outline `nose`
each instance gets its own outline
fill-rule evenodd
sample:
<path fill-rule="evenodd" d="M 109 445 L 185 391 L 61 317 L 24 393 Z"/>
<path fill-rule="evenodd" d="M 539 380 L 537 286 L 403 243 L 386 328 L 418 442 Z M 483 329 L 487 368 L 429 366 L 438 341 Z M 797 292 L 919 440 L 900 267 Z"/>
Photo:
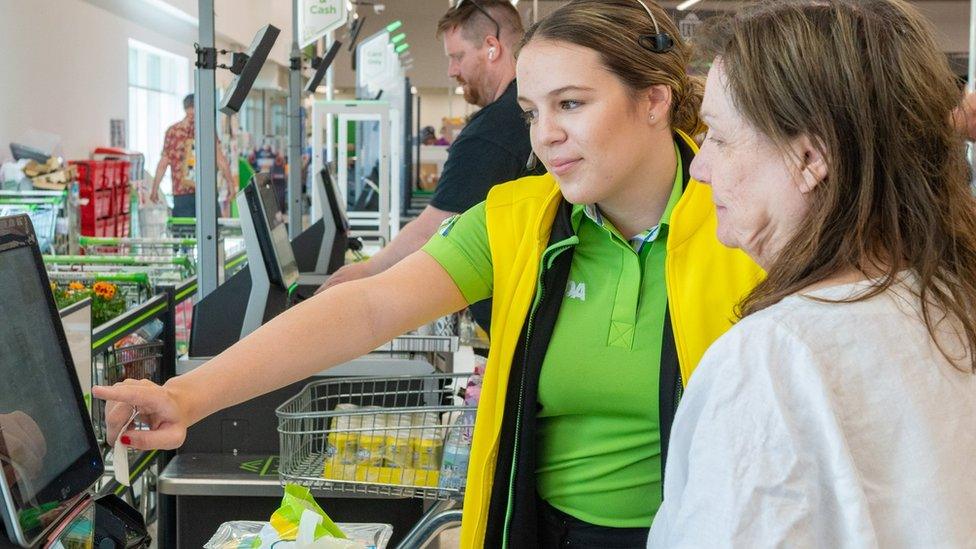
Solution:
<path fill-rule="evenodd" d="M 460 75 L 459 67 L 457 62 L 453 59 L 449 61 L 448 68 L 448 78 L 455 78 Z"/>
<path fill-rule="evenodd" d="M 705 184 L 710 184 L 710 178 L 709 157 L 711 152 L 711 148 L 706 142 L 702 146 L 698 153 L 693 159 L 689 168 L 689 175 L 694 179 Z"/>
<path fill-rule="evenodd" d="M 540 112 L 536 121 L 532 128 L 535 139 L 533 139 L 543 146 L 551 146 L 564 142 L 567 136 L 565 131 L 555 116 L 547 115 Z"/>

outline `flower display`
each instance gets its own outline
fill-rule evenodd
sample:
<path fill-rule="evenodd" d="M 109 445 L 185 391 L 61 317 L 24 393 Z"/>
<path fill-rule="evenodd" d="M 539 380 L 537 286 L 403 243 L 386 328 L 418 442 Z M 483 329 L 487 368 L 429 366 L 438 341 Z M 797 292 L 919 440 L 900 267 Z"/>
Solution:
<path fill-rule="evenodd" d="M 113 284 L 105 282 L 96 282 L 92 288 L 93 292 L 98 296 L 106 300 L 110 300 L 114 298 L 117 292 L 117 287 Z"/>
<path fill-rule="evenodd" d="M 62 309 L 90 297 L 92 301 L 92 326 L 99 326 L 124 313 L 126 309 L 126 303 L 124 298 L 118 290 L 118 286 L 108 282 L 96 282 L 90 287 L 78 281 L 72 281 L 63 287 L 54 282 L 50 285 L 58 308 Z"/>

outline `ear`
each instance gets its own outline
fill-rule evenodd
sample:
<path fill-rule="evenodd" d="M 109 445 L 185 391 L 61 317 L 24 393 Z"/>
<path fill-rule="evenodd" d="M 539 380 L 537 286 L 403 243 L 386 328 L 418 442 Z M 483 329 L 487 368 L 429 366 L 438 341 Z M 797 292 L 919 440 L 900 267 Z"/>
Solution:
<path fill-rule="evenodd" d="M 800 179 L 798 185 L 800 192 L 806 194 L 811 192 L 822 182 L 827 178 L 829 164 L 824 152 L 825 148 L 820 139 L 803 134 L 794 139 L 792 146 L 794 152 L 799 160 Z"/>
<path fill-rule="evenodd" d="M 501 59 L 502 47 L 500 41 L 493 36 L 487 36 L 485 39 L 485 46 L 486 56 L 489 62 Z M 493 52 L 490 56 L 487 54 Z"/>
<path fill-rule="evenodd" d="M 661 84 L 649 87 L 642 95 L 646 102 L 646 111 L 647 119 L 654 122 L 667 121 L 672 101 L 672 91 L 670 87 L 666 85 Z M 650 116 L 653 115 L 653 120 Z"/>

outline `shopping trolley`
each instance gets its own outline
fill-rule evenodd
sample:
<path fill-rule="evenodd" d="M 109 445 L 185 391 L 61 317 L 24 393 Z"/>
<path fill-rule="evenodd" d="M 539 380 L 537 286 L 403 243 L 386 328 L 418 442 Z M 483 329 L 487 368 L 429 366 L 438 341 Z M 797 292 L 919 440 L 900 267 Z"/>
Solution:
<path fill-rule="evenodd" d="M 38 245 L 43 254 L 55 251 L 57 224 L 57 220 L 64 204 L 64 193 L 58 193 L 55 197 L 47 196 L 36 197 L 26 196 L 22 197 L 8 196 L 10 192 L 5 192 L 0 198 L 0 216 L 23 214 L 29 215 L 38 239 Z"/>
<path fill-rule="evenodd" d="M 109 349 L 93 357 L 92 371 L 92 377 L 96 385 L 108 386 L 129 379 L 141 380 L 145 379 L 157 382 L 162 382 L 160 378 L 163 354 L 163 342 L 156 342 L 133 345 Z M 106 434 L 104 401 L 95 399 L 92 403 L 92 418 L 96 434 L 102 442 L 106 442 Z"/>
<path fill-rule="evenodd" d="M 81 236 L 79 240 L 79 246 L 85 255 L 98 256 L 118 256 L 131 257 L 135 256 L 152 257 L 170 257 L 179 256 L 186 257 L 190 260 L 191 264 L 195 264 L 195 258 L 196 240 L 192 238 L 181 239 L 167 238 L 132 238 L 110 237 L 95 237 Z"/>
<path fill-rule="evenodd" d="M 43 259 L 49 272 L 80 272 L 105 273 L 145 273 L 148 277 L 151 284 L 155 286 L 168 282 L 172 283 L 183 281 L 195 274 L 195 266 L 191 260 L 184 256 L 167 257 L 145 256 L 130 256 L 44 255 Z"/>
<path fill-rule="evenodd" d="M 100 385 L 111 385 L 129 379 L 147 379 L 160 384 L 163 354 L 163 342 L 155 341 L 149 343 L 110 348 L 94 356 L 92 366 L 94 383 Z M 158 474 L 155 467 L 147 467 L 134 484 L 118 494 L 141 513 L 148 523 L 153 521 L 157 507 L 157 492 L 155 488 Z M 101 444 L 104 462 L 114 470 L 113 455 L 108 444 L 105 408 L 105 402 L 101 400 L 92 400 L 91 407 L 93 426 L 97 437 Z M 112 478 L 106 475 L 105 479 Z"/>
<path fill-rule="evenodd" d="M 279 470 L 282 483 L 296 483 L 316 490 L 390 497 L 422 498 L 433 503 L 398 547 L 423 547 L 444 529 L 460 523 L 465 480 L 476 407 L 464 403 L 463 394 L 470 374 L 432 374 L 419 376 L 346 378 L 313 382 L 277 409 L 281 454 Z"/>

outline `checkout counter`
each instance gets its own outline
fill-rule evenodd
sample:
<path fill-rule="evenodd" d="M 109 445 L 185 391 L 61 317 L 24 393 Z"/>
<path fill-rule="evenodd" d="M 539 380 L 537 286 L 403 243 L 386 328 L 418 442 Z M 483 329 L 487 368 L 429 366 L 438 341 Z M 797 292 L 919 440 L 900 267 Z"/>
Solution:
<path fill-rule="evenodd" d="M 149 542 L 144 523 L 138 512 L 113 495 L 99 496 L 94 489 L 105 470 L 101 450 L 92 425 L 66 334 L 49 288 L 49 282 L 37 244 L 38 240 L 28 215 L 0 218 L 0 298 L 4 319 L 0 326 L 0 376 L 5 382 L 0 398 L 0 547 L 147 547 Z"/>
<path fill-rule="evenodd" d="M 453 352 L 457 350 L 457 337 L 411 339 L 405 336 L 371 354 L 208 417 L 188 430 L 186 441 L 159 477 L 159 493 L 174 500 L 172 516 L 160 516 L 160 527 L 176 533 L 176 547 L 199 547 L 213 534 L 221 523 L 232 520 L 266 520 L 281 502 L 282 490 L 277 470 L 280 444 L 275 408 L 300 392 L 307 383 L 326 377 L 420 375 L 452 370 Z M 303 252 L 293 252 L 270 180 L 259 173 L 237 198 L 249 264 L 195 306 L 190 346 L 191 358 L 177 364 L 177 374 L 185 373 L 202 364 L 283 311 L 296 300 L 301 265 L 310 266 L 309 257 L 315 256 L 315 267 L 330 272 L 340 266 L 347 247 L 345 220 L 327 174 L 322 174 L 323 195 L 330 201 L 323 218 L 295 240 Z M 395 533 L 391 543 L 395 545 L 423 515 L 423 500 L 313 490 L 314 496 L 334 520 L 341 522 L 378 522 L 392 524 Z M 320 280 L 308 285 L 314 291 Z"/>

